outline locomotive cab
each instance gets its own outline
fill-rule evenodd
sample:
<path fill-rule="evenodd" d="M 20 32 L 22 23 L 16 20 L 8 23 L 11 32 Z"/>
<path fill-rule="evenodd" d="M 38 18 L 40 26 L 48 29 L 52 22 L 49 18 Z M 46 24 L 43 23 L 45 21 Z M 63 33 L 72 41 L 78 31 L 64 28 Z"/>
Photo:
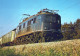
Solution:
<path fill-rule="evenodd" d="M 60 15 L 56 14 L 58 13 L 47 12 L 49 11 L 46 12 L 43 14 L 41 14 L 42 26 L 43 31 L 50 31 L 57 32 L 61 32 L 61 19 Z M 43 13 L 45 11 L 41 12 Z"/>
<path fill-rule="evenodd" d="M 41 28 L 43 29 L 42 31 L 44 32 L 44 34 L 46 34 L 45 39 L 46 39 L 46 41 L 53 41 L 53 40 L 57 40 L 60 39 L 62 37 L 62 34 L 61 34 L 61 18 L 60 15 L 56 13 L 54 13 L 51 11 L 50 13 L 48 10 L 47 12 L 43 13 L 44 11 L 42 12 L 42 14 L 41 14 L 41 21 L 42 21 L 42 25 L 41 25 L 42 27 Z M 48 37 L 47 36 L 48 36 Z M 47 37 L 47 38 L 46 37 Z M 48 38 L 49 37 L 49 38 Z M 48 39 L 48 40 L 47 40 Z"/>
<path fill-rule="evenodd" d="M 60 16 L 56 14 L 51 14 L 53 15 L 50 14 L 44 15 L 44 18 L 42 19 L 43 21 L 43 30 L 47 30 L 52 31 L 53 29 L 54 32 L 59 31 L 60 31 L 61 27 L 61 23 Z"/>

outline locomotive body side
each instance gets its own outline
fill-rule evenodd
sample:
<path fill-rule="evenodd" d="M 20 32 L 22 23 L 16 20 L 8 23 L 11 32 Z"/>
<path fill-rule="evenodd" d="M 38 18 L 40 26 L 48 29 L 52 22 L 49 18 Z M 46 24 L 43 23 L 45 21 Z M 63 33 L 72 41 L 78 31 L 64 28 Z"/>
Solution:
<path fill-rule="evenodd" d="M 32 33 L 43 30 L 41 28 L 42 22 L 40 17 L 42 16 L 40 15 L 36 16 L 34 16 L 28 20 L 20 24 L 19 25 L 17 28 L 16 33 L 16 37 L 18 37 Z"/>

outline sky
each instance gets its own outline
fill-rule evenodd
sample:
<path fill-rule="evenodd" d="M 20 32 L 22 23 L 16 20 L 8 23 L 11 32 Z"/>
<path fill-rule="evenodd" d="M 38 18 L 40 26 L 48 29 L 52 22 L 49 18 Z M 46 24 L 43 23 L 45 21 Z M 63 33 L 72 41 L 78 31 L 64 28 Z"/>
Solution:
<path fill-rule="evenodd" d="M 61 24 L 63 24 L 67 22 L 68 23 L 73 22 L 74 23 L 79 17 L 80 19 L 80 0 L 0 0 L 0 37 L 9 32 L 18 26 L 19 23 L 24 16 L 21 14 L 30 14 L 31 15 L 38 14 L 36 13 L 43 9 L 47 8 L 51 10 L 60 10 L 57 12 L 61 17 Z"/>

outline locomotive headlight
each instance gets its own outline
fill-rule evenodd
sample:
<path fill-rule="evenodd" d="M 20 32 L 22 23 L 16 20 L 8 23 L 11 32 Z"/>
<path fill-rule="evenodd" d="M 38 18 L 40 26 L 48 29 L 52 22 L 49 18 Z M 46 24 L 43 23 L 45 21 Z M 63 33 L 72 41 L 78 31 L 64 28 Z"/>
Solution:
<path fill-rule="evenodd" d="M 47 27 L 44 28 L 47 29 Z"/>
<path fill-rule="evenodd" d="M 59 28 L 58 31 L 61 31 Z"/>
<path fill-rule="evenodd" d="M 51 23 L 50 22 L 50 24 L 51 24 Z"/>

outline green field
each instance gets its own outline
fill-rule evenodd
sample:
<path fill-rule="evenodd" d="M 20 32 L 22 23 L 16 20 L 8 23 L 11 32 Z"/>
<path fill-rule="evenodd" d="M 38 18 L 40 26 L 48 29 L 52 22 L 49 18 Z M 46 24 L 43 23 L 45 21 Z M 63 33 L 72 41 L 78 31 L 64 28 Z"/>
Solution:
<path fill-rule="evenodd" d="M 41 43 L 37 43 L 29 44 L 21 45 L 6 47 L 0 48 L 0 56 L 80 56 L 80 39 L 74 39 L 76 40 L 71 40 L 61 41 L 51 42 Z"/>

